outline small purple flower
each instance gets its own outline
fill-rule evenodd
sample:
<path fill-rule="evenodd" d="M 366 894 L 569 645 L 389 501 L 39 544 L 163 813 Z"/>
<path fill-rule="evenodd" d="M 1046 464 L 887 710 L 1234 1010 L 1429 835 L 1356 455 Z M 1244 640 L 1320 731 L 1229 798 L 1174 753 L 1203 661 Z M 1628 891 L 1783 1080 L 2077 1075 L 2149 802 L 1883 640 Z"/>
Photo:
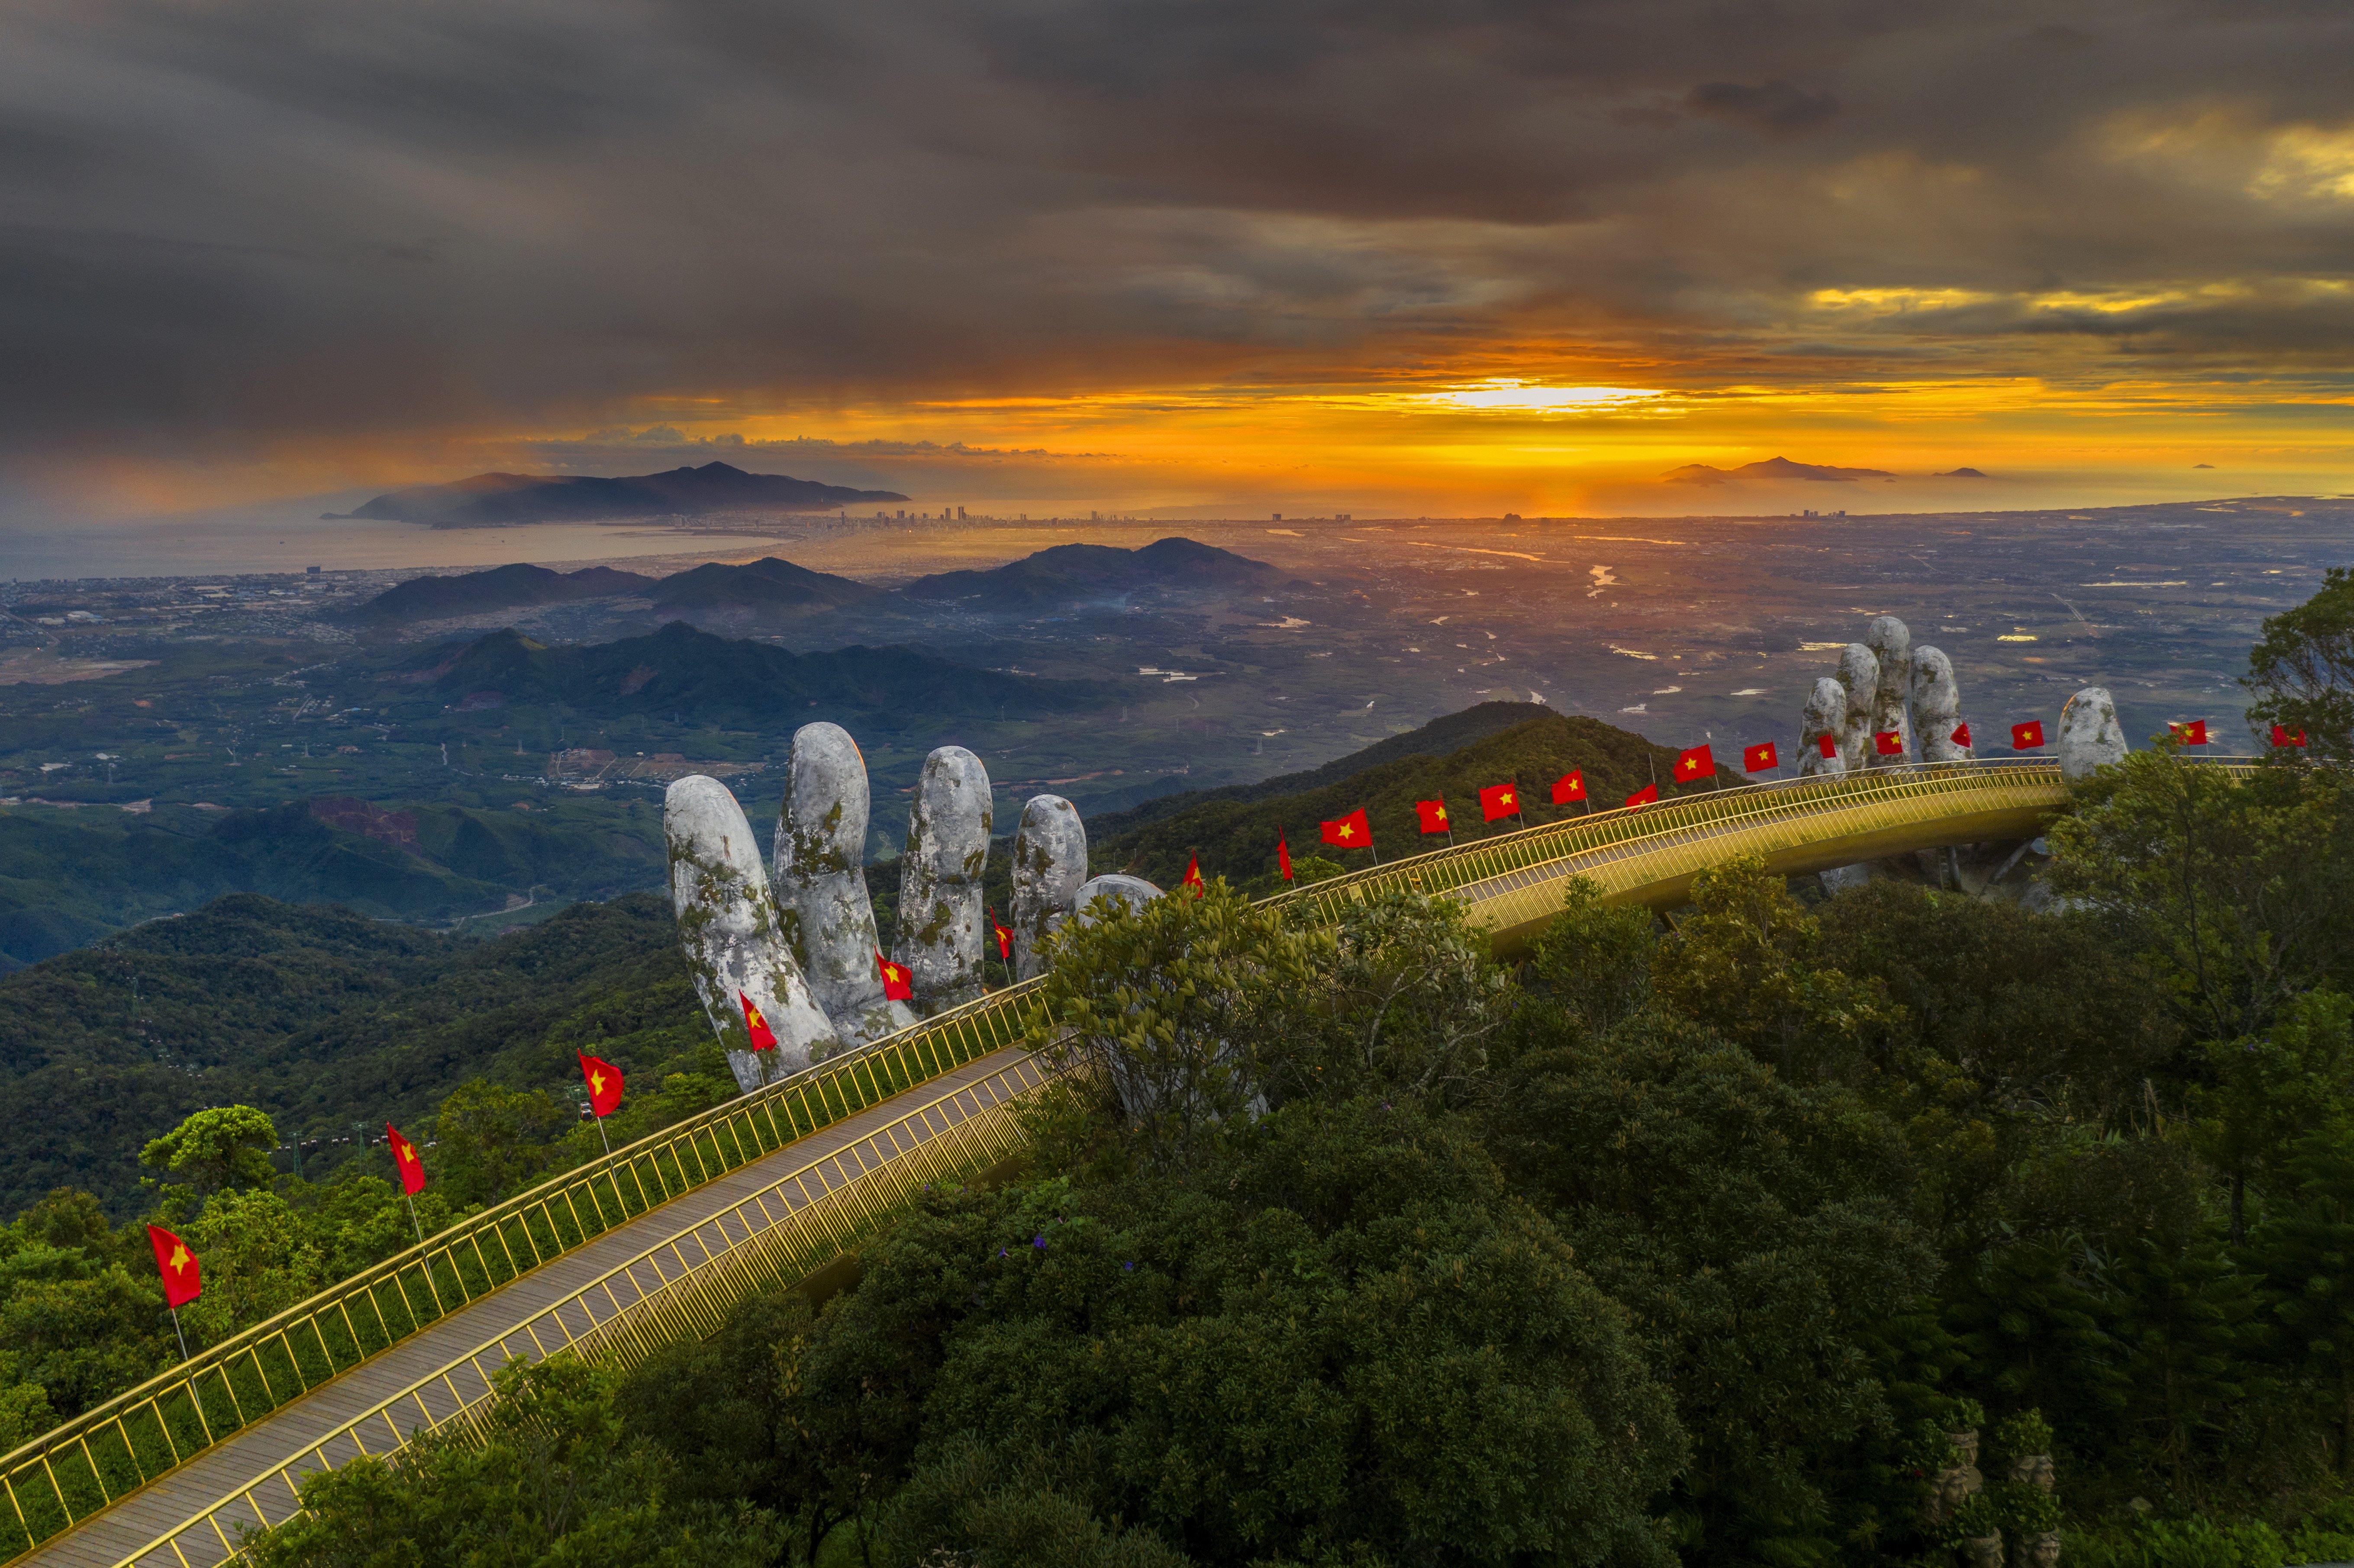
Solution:
<path fill-rule="evenodd" d="M 1129 1261 L 1123 1264 L 1124 1271 L 1132 1272 L 1135 1266 L 1134 1261 Z"/>
<path fill-rule="evenodd" d="M 1005 1257 L 1008 1255 L 1006 1249 L 1001 1248 L 997 1255 L 1002 1258 Z"/>
<path fill-rule="evenodd" d="M 1042 1250 L 1045 1248 L 1047 1245 L 1043 1234 L 1034 1237 L 1034 1247 Z"/>

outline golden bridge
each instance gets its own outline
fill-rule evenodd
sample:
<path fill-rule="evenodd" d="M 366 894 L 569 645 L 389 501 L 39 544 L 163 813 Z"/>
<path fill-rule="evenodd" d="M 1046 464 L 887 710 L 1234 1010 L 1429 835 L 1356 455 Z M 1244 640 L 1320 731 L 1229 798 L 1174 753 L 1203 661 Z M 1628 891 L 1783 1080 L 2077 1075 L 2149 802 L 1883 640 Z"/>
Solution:
<path fill-rule="evenodd" d="M 760 1290 L 845 1276 L 855 1251 L 925 1183 L 967 1179 L 1007 1163 L 1019 1150 L 1018 1101 L 1046 1076 L 1018 1043 L 1038 999 L 1036 980 L 1016 985 L 747 1095 L 494 1206 L 224 1342 L 0 1458 L 0 1548 L 14 1564 L 208 1568 L 235 1555 L 244 1536 L 296 1512 L 301 1478 L 358 1456 L 393 1452 L 421 1433 L 469 1420 L 492 1395 L 491 1375 L 510 1359 L 570 1354 L 626 1369 L 668 1340 L 715 1332 L 732 1304 Z M 1776 873 L 1816 871 L 1914 850 L 2034 836 L 2068 797 L 2054 762 L 1929 764 L 1700 792 L 1651 806 L 1572 818 L 1320 882 L 1273 900 L 1329 919 L 1348 901 L 1402 887 L 1462 900 L 1509 956 L 1545 927 L 1573 878 L 1591 878 L 1610 900 L 1669 907 L 1685 900 L 1694 874 L 1736 855 L 1757 854 Z"/>

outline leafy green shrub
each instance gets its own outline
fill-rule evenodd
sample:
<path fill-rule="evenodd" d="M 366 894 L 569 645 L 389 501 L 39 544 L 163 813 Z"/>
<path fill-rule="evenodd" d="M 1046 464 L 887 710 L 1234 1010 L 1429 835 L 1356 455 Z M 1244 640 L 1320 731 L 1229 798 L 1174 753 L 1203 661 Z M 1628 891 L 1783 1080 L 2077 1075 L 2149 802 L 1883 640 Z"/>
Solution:
<path fill-rule="evenodd" d="M 2007 1418 L 1995 1428 L 1993 1435 L 1994 1450 L 2007 1457 L 2021 1457 L 2052 1453 L 2054 1434 L 2039 1409 L 2031 1408 Z"/>
<path fill-rule="evenodd" d="M 2004 1533 L 2015 1540 L 2020 1536 L 2037 1534 L 2061 1528 L 2062 1510 L 2056 1496 L 2031 1484 L 2007 1482 L 1988 1490 Z"/>
<path fill-rule="evenodd" d="M 2288 1550 L 2275 1531 L 2264 1523 L 2220 1524 L 2201 1515 L 2178 1520 L 2146 1519 L 2132 1525 L 2089 1531 L 2068 1531 L 2063 1536 L 2062 1561 L 2072 1568 L 2278 1568 L 2288 1560 Z"/>

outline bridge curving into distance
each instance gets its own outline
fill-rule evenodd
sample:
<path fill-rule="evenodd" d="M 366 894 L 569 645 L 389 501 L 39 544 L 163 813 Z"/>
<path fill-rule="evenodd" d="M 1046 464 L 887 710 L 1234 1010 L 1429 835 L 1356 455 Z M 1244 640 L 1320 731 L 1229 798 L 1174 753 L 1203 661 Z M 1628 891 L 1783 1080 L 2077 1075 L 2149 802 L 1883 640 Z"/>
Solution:
<path fill-rule="evenodd" d="M 509 1358 L 568 1353 L 626 1368 L 679 1335 L 711 1332 L 737 1299 L 836 1271 L 924 1183 L 985 1173 L 1019 1151 L 1018 1102 L 1046 1076 L 1019 1044 L 1040 982 L 1018 984 L 744 1096 L 482 1213 L 0 1458 L 7 1568 L 210 1568 L 234 1555 L 242 1533 L 291 1516 L 302 1476 L 359 1455 L 389 1453 L 419 1433 L 469 1420 L 491 1395 L 490 1374 Z M 2069 798 L 2056 762 L 2030 760 L 1910 765 L 1694 793 L 1646 808 L 1594 812 L 1405 859 L 1276 895 L 1327 919 L 1349 901 L 1403 887 L 1462 900 L 1509 957 L 1544 928 L 1574 878 L 1591 878 L 1608 900 L 1667 907 L 1684 901 L 1697 872 L 1742 853 L 1791 874 L 1917 850 L 2034 836 Z M 2217 758 L 2237 777 L 2254 764 Z"/>

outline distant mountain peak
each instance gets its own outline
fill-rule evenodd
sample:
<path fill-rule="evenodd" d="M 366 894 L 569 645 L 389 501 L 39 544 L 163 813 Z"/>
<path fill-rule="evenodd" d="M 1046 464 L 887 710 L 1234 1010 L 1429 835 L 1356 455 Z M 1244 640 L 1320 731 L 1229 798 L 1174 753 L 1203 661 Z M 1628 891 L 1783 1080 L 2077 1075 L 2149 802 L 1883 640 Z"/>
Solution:
<path fill-rule="evenodd" d="M 1934 475 L 1932 477 L 1944 477 L 1975 479 L 1984 479 L 1988 477 L 1983 471 L 1970 466 L 1962 466 L 1951 471 L 1946 471 Z"/>
<path fill-rule="evenodd" d="M 750 473 L 716 460 L 699 467 L 684 466 L 659 473 L 610 478 L 590 476 L 532 476 L 491 472 L 444 484 L 408 487 L 375 497 L 346 516 L 411 522 L 443 527 L 482 526 L 555 521 L 586 521 L 672 514 L 690 515 L 726 510 L 813 511 L 909 499 L 896 492 L 858 490 L 786 476 Z"/>
<path fill-rule="evenodd" d="M 1893 478 L 1890 471 L 1800 462 L 1778 456 L 1729 471 L 1701 463 L 1685 464 L 1660 476 L 1665 482 L 1706 485 L 1724 484 L 1742 479 L 1782 479 L 1818 482 L 1847 482 L 1864 478 Z"/>
<path fill-rule="evenodd" d="M 1284 580 L 1284 574 L 1274 566 L 1182 536 L 1169 536 L 1136 549 L 1089 544 L 1058 545 L 996 567 L 949 572 L 917 578 L 896 590 L 906 598 L 928 601 L 979 600 L 988 609 L 1020 611 L 1042 607 L 1120 599 L 1140 592 L 1181 593 L 1267 588 Z"/>

